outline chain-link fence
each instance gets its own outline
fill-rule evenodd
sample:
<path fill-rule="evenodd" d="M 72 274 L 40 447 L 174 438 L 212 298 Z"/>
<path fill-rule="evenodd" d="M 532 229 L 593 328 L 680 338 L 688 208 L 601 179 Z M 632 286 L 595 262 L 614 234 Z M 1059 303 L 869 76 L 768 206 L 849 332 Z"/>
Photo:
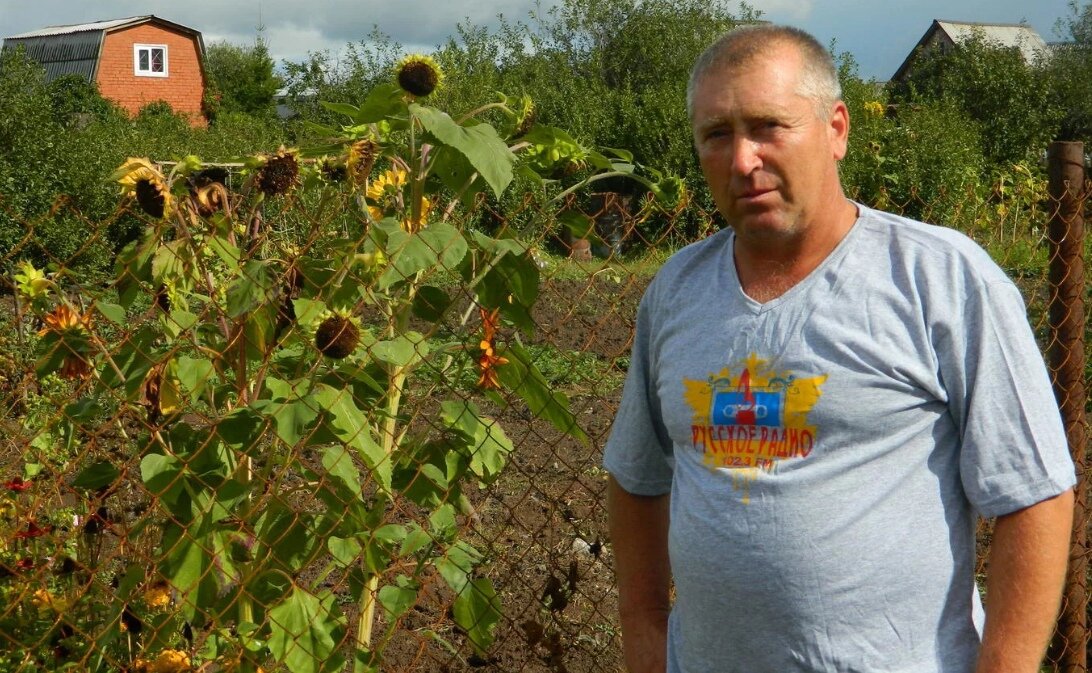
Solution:
<path fill-rule="evenodd" d="M 0 671 L 325 671 L 617 671 L 622 667 L 601 454 L 620 396 L 638 302 L 651 277 L 672 250 L 719 227 L 717 217 L 693 204 L 668 212 L 643 199 L 608 193 L 573 198 L 549 209 L 536 199 L 477 199 L 475 207 L 425 226 L 381 219 L 350 189 L 315 197 L 279 190 L 275 170 L 249 179 L 264 199 L 239 197 L 226 168 L 192 177 L 186 196 L 157 191 L 150 177 L 108 222 L 88 221 L 63 200 L 56 207 L 86 226 L 86 251 L 139 222 L 146 232 L 121 249 L 112 268 L 90 268 L 81 256 L 58 257 L 35 241 L 48 216 L 25 222 L 26 237 L 0 257 L 6 273 L 0 310 Z M 1076 231 L 1086 194 L 1083 176 L 1058 176 L 1054 192 L 959 199 L 880 206 L 959 227 L 988 249 L 1022 289 L 1037 336 L 1050 359 L 1081 473 L 1085 473 L 1083 241 Z M 1086 481 L 1082 481 L 1071 574 L 1053 659 L 1066 671 L 1086 671 L 1087 623 Z M 985 572 L 990 530 L 983 524 L 980 571 Z"/>

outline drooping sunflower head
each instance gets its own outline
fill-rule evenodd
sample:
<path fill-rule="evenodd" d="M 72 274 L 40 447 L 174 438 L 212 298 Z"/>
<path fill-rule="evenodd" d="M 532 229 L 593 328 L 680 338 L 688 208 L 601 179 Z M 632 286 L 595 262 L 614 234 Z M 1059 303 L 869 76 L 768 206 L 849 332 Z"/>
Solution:
<path fill-rule="evenodd" d="M 403 90 L 417 97 L 424 97 L 429 95 L 441 85 L 444 78 L 444 74 L 434 59 L 429 56 L 418 54 L 410 54 L 403 58 L 396 67 L 396 76 L 398 84 Z"/>
<path fill-rule="evenodd" d="M 173 199 L 164 174 L 146 158 L 134 158 L 130 157 L 114 174 L 121 187 L 123 196 L 133 196 L 146 214 L 156 218 L 162 218 L 173 211 Z"/>
<path fill-rule="evenodd" d="M 334 184 L 342 183 L 347 179 L 349 174 L 346 161 L 343 158 L 323 156 L 317 163 L 318 172 L 325 181 Z"/>
<path fill-rule="evenodd" d="M 315 335 L 315 346 L 324 356 L 337 360 L 346 358 L 359 346 L 361 339 L 360 326 L 355 318 L 341 311 L 328 313 L 319 323 Z"/>
<path fill-rule="evenodd" d="M 538 110 L 533 101 L 529 96 L 524 96 L 521 100 L 518 109 L 516 110 L 517 120 L 516 127 L 513 136 L 517 138 L 528 134 L 537 121 Z"/>
<path fill-rule="evenodd" d="M 91 313 L 81 315 L 66 304 L 61 303 L 43 318 L 44 327 L 38 333 L 39 337 L 44 337 L 43 342 L 48 348 L 58 349 L 61 359 L 58 375 L 66 379 L 83 379 L 92 371 L 88 357 L 91 351 L 90 337 Z"/>
<path fill-rule="evenodd" d="M 230 173 L 228 169 L 221 166 L 210 166 L 196 171 L 192 176 L 193 184 L 197 187 L 201 187 L 216 183 L 227 186 L 230 178 Z"/>
<path fill-rule="evenodd" d="M 256 185 L 267 197 L 286 193 L 298 182 L 300 171 L 297 151 L 281 148 L 274 154 L 263 158 L 263 162 L 256 174 Z"/>
<path fill-rule="evenodd" d="M 225 186 L 217 181 L 205 186 L 195 188 L 192 192 L 193 203 L 199 215 L 207 218 L 218 212 L 227 210 L 230 202 L 229 194 Z"/>
<path fill-rule="evenodd" d="M 347 163 L 348 172 L 355 184 L 360 185 L 365 183 L 371 172 L 379 153 L 379 145 L 373 139 L 365 138 L 354 143 L 349 147 Z"/>

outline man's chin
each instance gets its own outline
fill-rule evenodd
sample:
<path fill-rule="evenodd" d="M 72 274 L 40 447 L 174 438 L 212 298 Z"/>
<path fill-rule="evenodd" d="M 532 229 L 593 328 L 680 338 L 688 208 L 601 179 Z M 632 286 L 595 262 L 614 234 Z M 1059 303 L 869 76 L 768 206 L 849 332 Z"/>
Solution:
<path fill-rule="evenodd" d="M 758 241 L 762 240 L 777 241 L 792 238 L 796 231 L 796 227 L 784 217 L 780 212 L 743 213 L 733 220 L 733 227 L 739 237 Z"/>

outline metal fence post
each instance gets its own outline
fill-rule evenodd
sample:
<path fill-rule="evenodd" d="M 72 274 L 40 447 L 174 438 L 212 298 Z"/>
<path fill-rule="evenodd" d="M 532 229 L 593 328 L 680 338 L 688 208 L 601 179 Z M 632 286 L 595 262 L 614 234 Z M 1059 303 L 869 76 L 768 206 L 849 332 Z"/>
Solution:
<path fill-rule="evenodd" d="M 1085 277 L 1083 256 L 1085 179 L 1083 142 L 1053 142 L 1048 149 L 1049 189 L 1054 208 L 1049 226 L 1050 256 L 1049 280 L 1051 292 L 1049 314 L 1052 339 L 1049 348 L 1049 363 L 1072 455 L 1077 467 L 1078 483 L 1070 560 L 1057 635 L 1060 670 L 1066 673 L 1087 673 L 1088 599 L 1088 559 L 1086 553 L 1088 538 L 1087 485 L 1085 481 L 1087 433 L 1085 419 L 1086 391 L 1084 379 L 1085 361 L 1084 339 L 1085 321 L 1084 295 Z"/>

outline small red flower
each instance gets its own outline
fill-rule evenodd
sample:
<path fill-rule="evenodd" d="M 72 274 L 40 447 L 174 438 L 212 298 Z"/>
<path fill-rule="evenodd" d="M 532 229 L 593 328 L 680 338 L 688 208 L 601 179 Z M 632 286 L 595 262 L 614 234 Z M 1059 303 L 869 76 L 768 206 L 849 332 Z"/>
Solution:
<path fill-rule="evenodd" d="M 14 535 L 15 539 L 27 539 L 40 537 L 48 533 L 50 529 L 41 528 L 33 521 L 29 521 L 26 530 L 18 532 Z"/>
<path fill-rule="evenodd" d="M 19 571 L 33 570 L 35 566 L 34 560 L 30 557 L 25 557 L 16 562 L 15 569 Z"/>
<path fill-rule="evenodd" d="M 13 478 L 13 480 L 3 483 L 3 487 L 14 492 L 21 492 L 30 488 L 32 482 L 25 481 L 20 477 Z"/>

